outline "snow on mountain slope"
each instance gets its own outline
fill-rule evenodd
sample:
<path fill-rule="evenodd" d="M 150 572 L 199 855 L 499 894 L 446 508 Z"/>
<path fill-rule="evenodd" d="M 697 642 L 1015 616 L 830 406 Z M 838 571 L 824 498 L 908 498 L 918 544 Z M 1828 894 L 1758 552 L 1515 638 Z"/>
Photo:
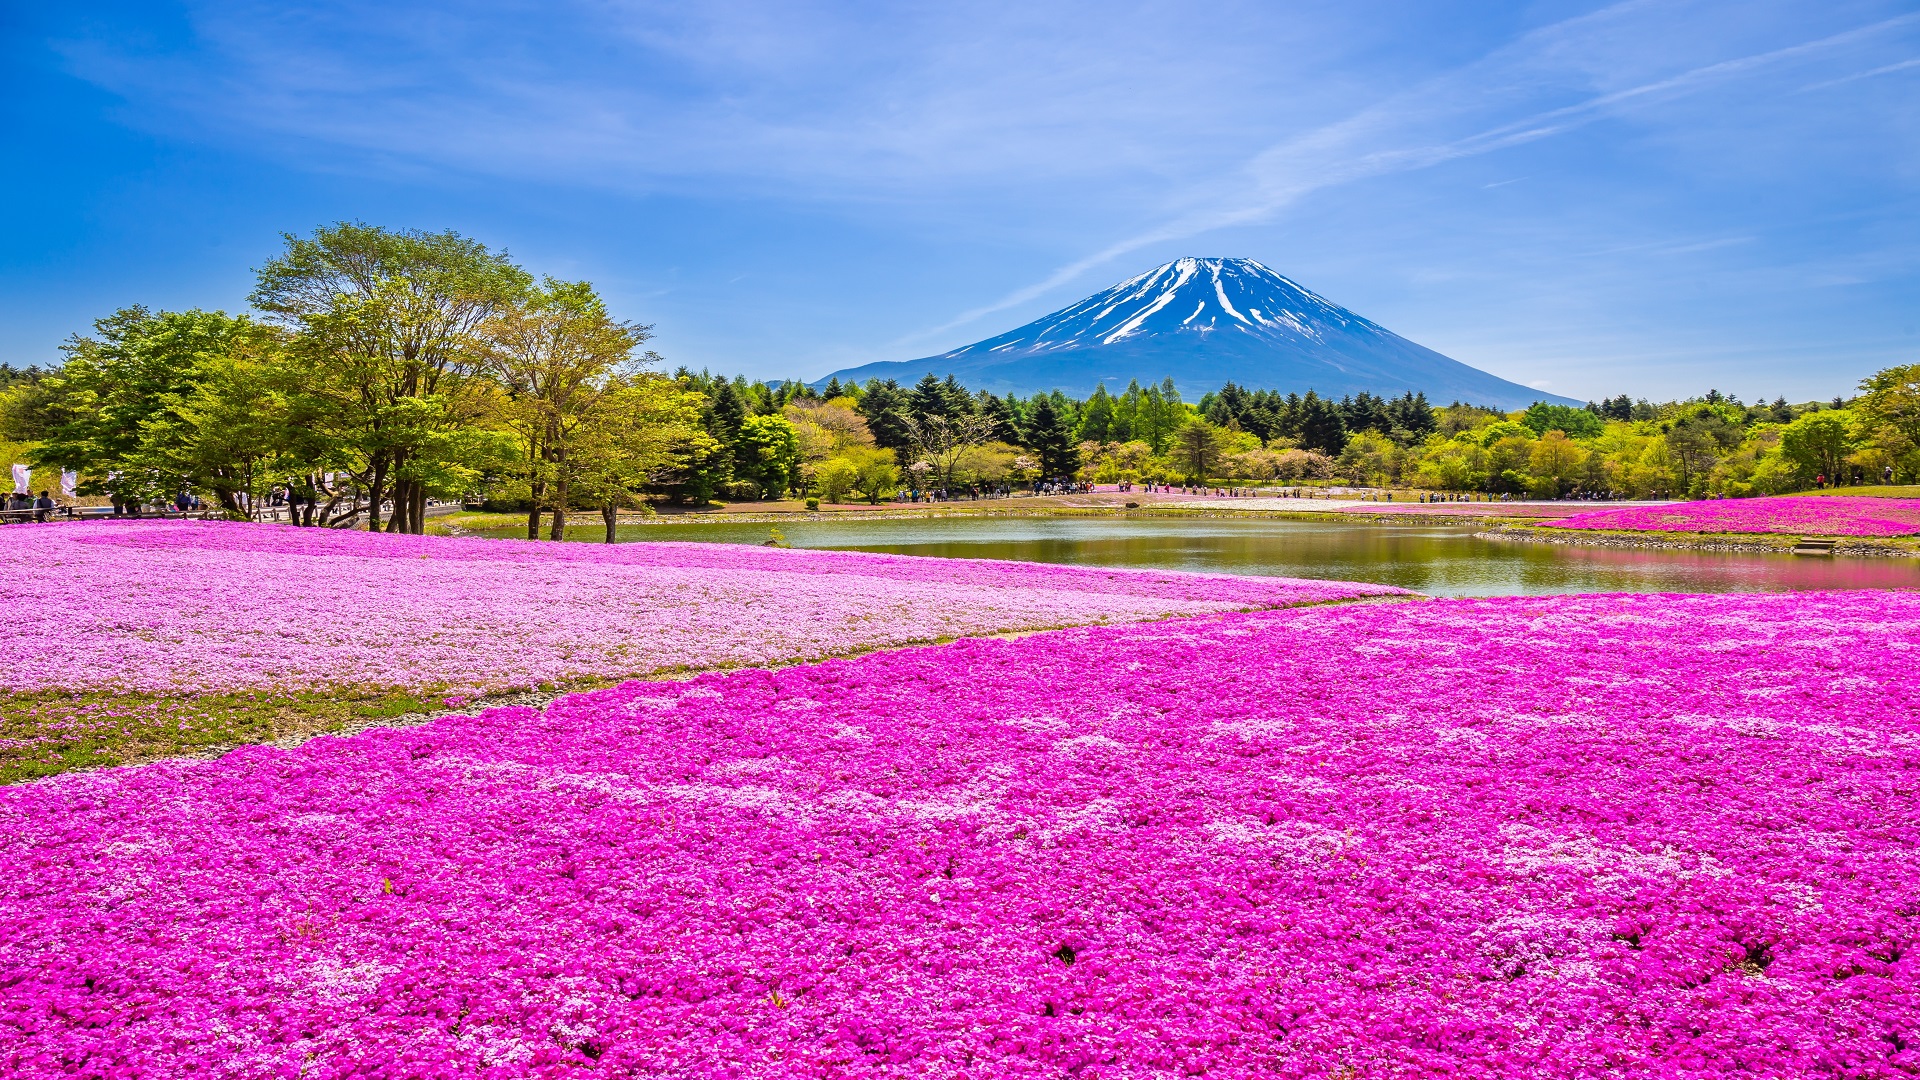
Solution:
<path fill-rule="evenodd" d="M 1023 395 L 1055 389 L 1083 395 L 1104 381 L 1114 390 L 1135 378 L 1145 385 L 1171 376 L 1182 391 L 1193 397 L 1231 381 L 1246 387 L 1340 395 L 1362 391 L 1393 395 L 1414 389 L 1441 403 L 1455 399 L 1505 408 L 1523 407 L 1536 400 L 1571 401 L 1504 380 L 1417 345 L 1319 296 L 1255 260 L 1181 258 L 999 336 L 923 360 L 872 364 L 833 373 L 839 379 L 895 378 L 908 383 L 924 374 L 955 375 L 971 388 Z"/>

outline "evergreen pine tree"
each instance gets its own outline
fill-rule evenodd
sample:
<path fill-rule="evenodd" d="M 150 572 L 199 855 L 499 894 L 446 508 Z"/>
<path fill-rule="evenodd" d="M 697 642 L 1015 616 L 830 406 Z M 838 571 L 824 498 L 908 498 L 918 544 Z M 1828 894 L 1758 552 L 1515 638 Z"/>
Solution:
<path fill-rule="evenodd" d="M 877 379 L 869 382 L 858 404 L 858 410 L 866 421 L 877 446 L 903 452 L 910 444 L 903 418 L 907 408 L 907 396 L 893 380 L 881 381 Z"/>
<path fill-rule="evenodd" d="M 1081 441 L 1105 442 L 1109 440 L 1114 411 L 1113 401 L 1102 384 L 1097 387 L 1083 409 L 1078 435 Z"/>
<path fill-rule="evenodd" d="M 946 403 L 946 416 L 951 417 L 965 416 L 974 412 L 976 406 L 974 398 L 957 380 L 955 376 L 949 374 L 941 385 L 941 391 Z"/>
<path fill-rule="evenodd" d="M 915 418 L 947 417 L 952 415 L 951 401 L 939 379 L 929 372 L 914 387 L 907 395 L 905 410 Z"/>
<path fill-rule="evenodd" d="M 1043 477 L 1051 479 L 1070 478 L 1077 472 L 1079 465 L 1076 447 L 1070 431 L 1050 396 L 1036 395 L 1028 424 L 1024 445 L 1037 455 Z"/>
<path fill-rule="evenodd" d="M 736 384 L 722 376 L 714 380 L 712 398 L 707 412 L 709 432 L 724 445 L 731 447 L 738 439 L 740 430 L 748 411 L 747 406 Z"/>
<path fill-rule="evenodd" d="M 1300 432 L 1298 437 L 1303 447 L 1336 456 L 1346 445 L 1347 432 L 1334 403 L 1320 397 L 1310 389 L 1300 404 Z"/>
<path fill-rule="evenodd" d="M 976 400 L 975 410 L 993 423 L 991 438 L 996 441 L 1017 445 L 1020 439 L 1015 413 L 1006 400 L 983 390 Z"/>

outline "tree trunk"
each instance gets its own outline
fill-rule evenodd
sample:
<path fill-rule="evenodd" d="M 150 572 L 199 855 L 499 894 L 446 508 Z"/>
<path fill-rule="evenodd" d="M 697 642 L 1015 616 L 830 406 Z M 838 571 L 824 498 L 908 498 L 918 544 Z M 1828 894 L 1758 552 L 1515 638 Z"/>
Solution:
<path fill-rule="evenodd" d="M 527 526 L 527 539 L 531 541 L 538 541 L 542 515 L 541 502 L 544 496 L 544 482 L 535 480 L 530 485 L 531 506 L 529 512 Z"/>
<path fill-rule="evenodd" d="M 426 505 L 426 496 L 424 484 L 416 483 L 413 487 L 411 503 L 411 532 L 417 535 L 424 535 L 424 520 Z"/>
<path fill-rule="evenodd" d="M 555 484 L 556 494 L 553 507 L 550 539 L 554 541 L 564 540 L 564 535 L 568 498 L 568 484 L 564 476 Z"/>
<path fill-rule="evenodd" d="M 381 532 L 380 508 L 385 486 L 386 467 L 383 462 L 374 466 L 370 480 L 368 496 L 369 500 L 368 512 L 370 532 Z"/>
<path fill-rule="evenodd" d="M 616 542 L 617 508 L 614 503 L 608 502 L 602 506 L 601 511 L 605 525 L 605 542 L 610 545 Z"/>
<path fill-rule="evenodd" d="M 394 534 L 408 531 L 407 512 L 411 505 L 410 493 L 412 481 L 402 479 L 395 482 L 392 489 L 392 511 L 386 527 L 387 533 Z"/>

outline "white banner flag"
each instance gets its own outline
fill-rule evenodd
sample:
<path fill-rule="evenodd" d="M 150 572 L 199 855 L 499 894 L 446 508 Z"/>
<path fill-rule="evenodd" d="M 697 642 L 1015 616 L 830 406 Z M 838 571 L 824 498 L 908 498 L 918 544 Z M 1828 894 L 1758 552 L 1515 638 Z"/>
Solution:
<path fill-rule="evenodd" d="M 30 490 L 31 471 L 27 465 L 16 463 L 12 465 L 12 475 L 14 483 L 15 494 L 28 494 Z"/>
<path fill-rule="evenodd" d="M 69 498 L 77 498 L 77 472 L 70 470 L 64 470 L 61 475 L 61 488 L 64 495 Z"/>

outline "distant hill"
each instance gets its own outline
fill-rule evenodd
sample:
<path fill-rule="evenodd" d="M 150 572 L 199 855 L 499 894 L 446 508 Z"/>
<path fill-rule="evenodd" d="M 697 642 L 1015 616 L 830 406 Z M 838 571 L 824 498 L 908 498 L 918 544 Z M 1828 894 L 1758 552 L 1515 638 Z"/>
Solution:
<path fill-rule="evenodd" d="M 1363 391 L 1386 397 L 1417 390 L 1439 405 L 1455 400 L 1507 409 L 1524 407 L 1536 401 L 1582 404 L 1496 377 L 1407 340 L 1319 296 L 1257 262 L 1243 259 L 1180 258 L 1007 333 L 944 354 L 911 361 L 874 363 L 830 374 L 842 381 L 893 378 L 907 384 L 928 373 L 956 376 L 971 389 L 1025 395 L 1057 389 L 1082 397 L 1103 381 L 1114 391 L 1136 378 L 1143 386 L 1170 377 L 1193 399 L 1230 381 L 1247 388 L 1304 392 L 1310 388 L 1333 398 Z"/>

